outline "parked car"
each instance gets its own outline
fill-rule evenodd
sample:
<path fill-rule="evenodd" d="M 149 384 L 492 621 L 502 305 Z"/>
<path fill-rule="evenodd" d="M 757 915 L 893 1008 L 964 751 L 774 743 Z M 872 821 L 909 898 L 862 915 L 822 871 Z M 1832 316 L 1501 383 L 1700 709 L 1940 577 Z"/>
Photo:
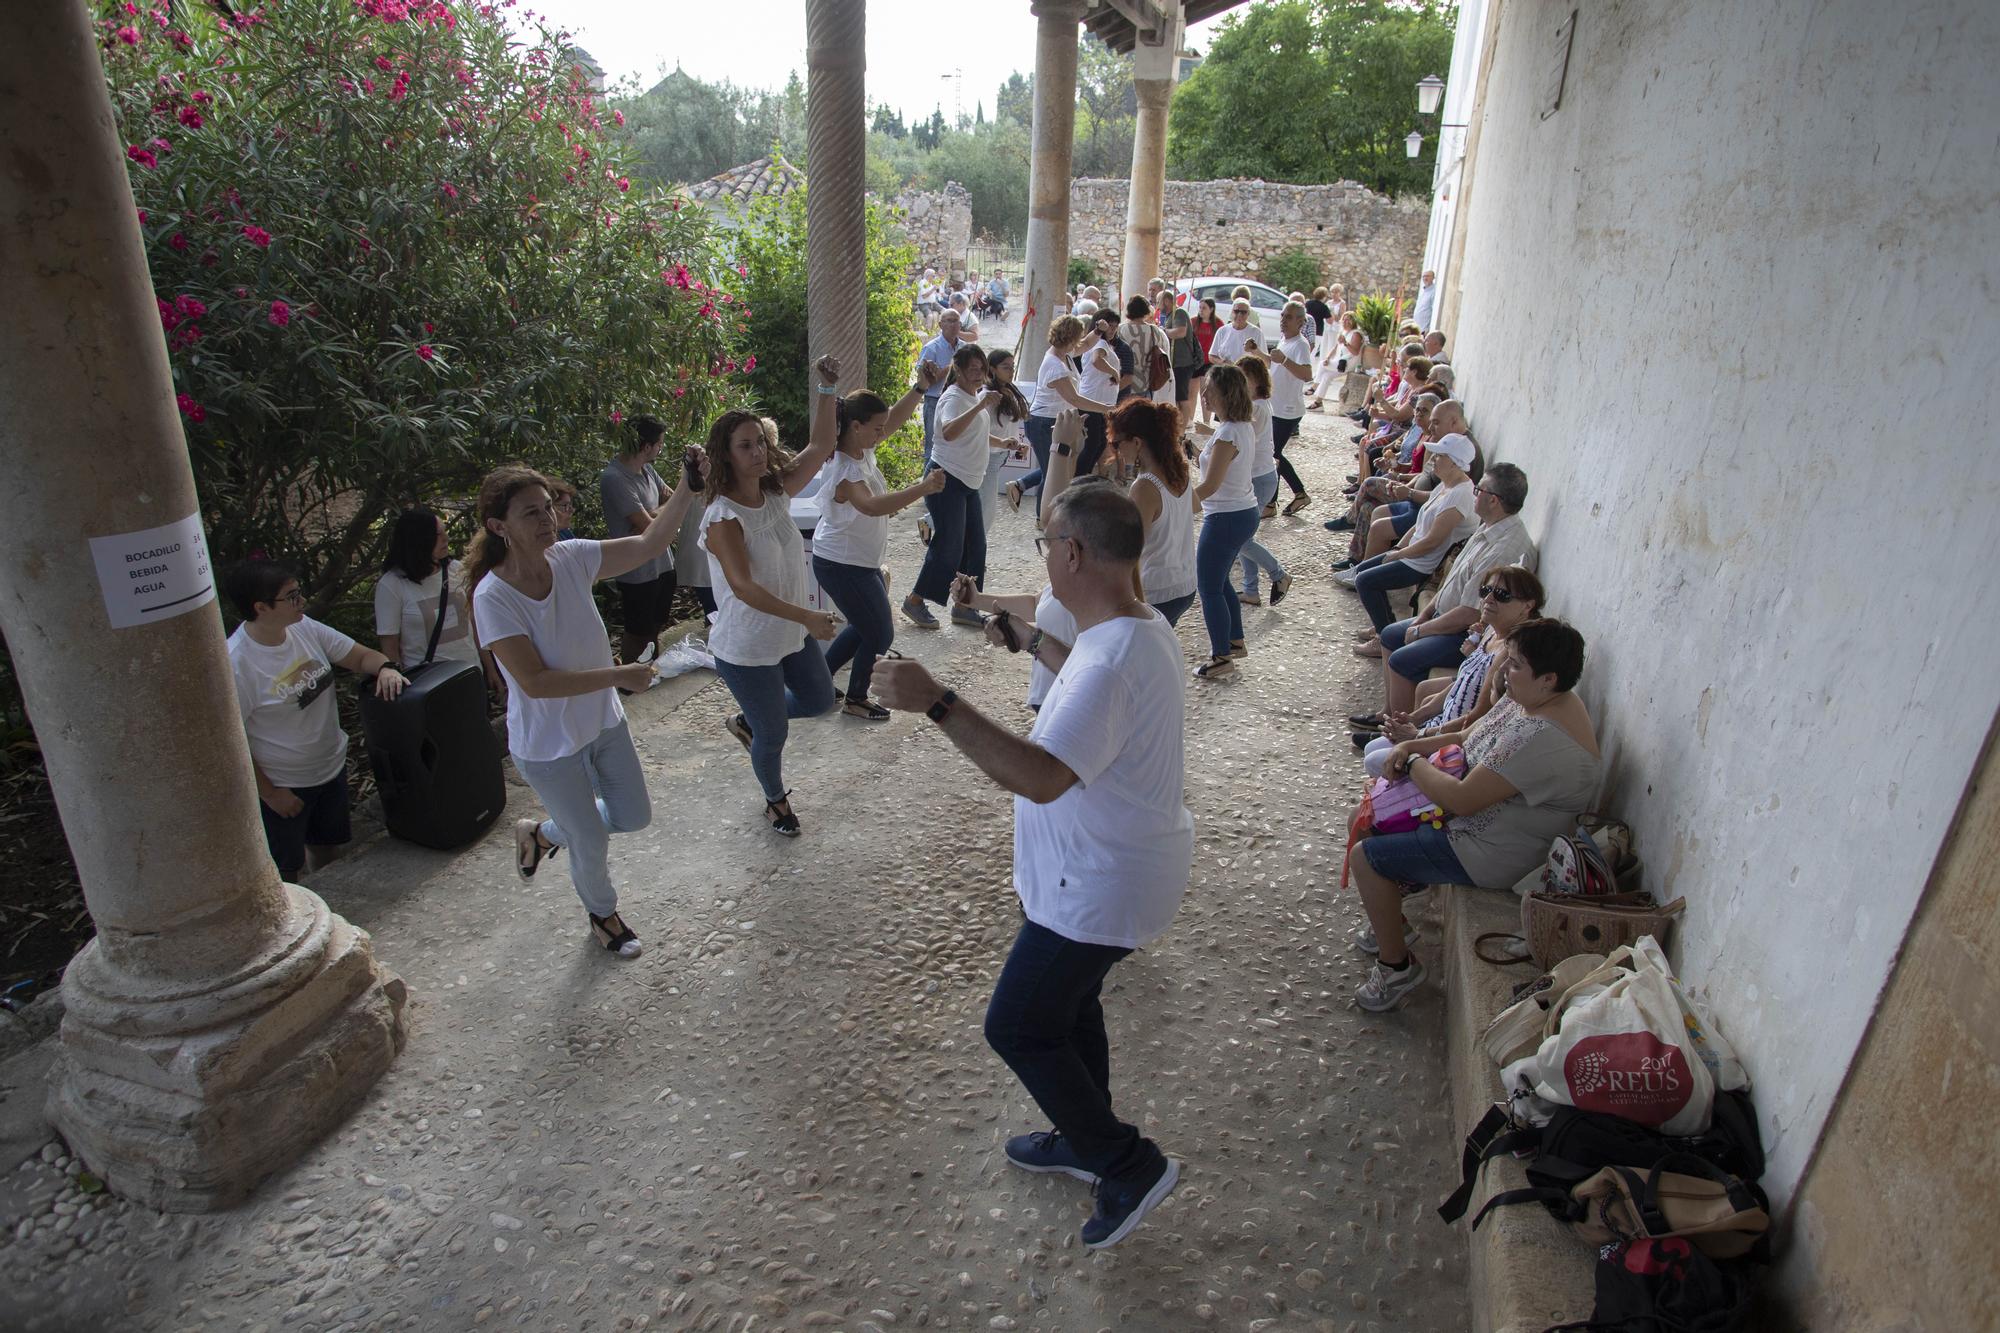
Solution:
<path fill-rule="evenodd" d="M 1236 276 L 1205 276 L 1176 281 L 1176 303 L 1191 310 L 1203 299 L 1215 299 L 1218 314 L 1226 323 L 1229 318 L 1230 294 L 1237 286 L 1249 287 L 1253 319 L 1262 332 L 1267 345 L 1273 345 L 1279 338 L 1280 315 L 1287 300 L 1286 294 L 1254 279 Z"/>

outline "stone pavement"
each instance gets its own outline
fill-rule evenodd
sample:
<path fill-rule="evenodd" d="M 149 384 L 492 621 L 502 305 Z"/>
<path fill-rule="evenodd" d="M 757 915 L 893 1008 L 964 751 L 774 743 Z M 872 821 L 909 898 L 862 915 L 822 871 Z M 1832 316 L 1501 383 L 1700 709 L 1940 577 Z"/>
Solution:
<path fill-rule="evenodd" d="M 1117 968 L 1107 995 L 1119 1105 L 1186 1165 L 1179 1189 L 1120 1247 L 1094 1255 L 1075 1239 L 1091 1203 L 1081 1183 L 1013 1170 L 1000 1153 L 1004 1138 L 1041 1122 L 980 1034 L 984 1003 L 1019 918 L 1009 887 L 1010 802 L 919 717 L 872 725 L 837 715 L 795 725 L 786 760 L 803 838 L 772 836 L 742 751 L 720 725 L 733 708 L 721 682 L 701 672 L 637 698 L 630 712 L 656 805 L 650 828 L 614 841 L 613 868 L 645 956 L 623 963 L 591 945 L 560 859 L 525 886 L 512 874 L 507 824 L 455 857 L 383 840 L 312 880 L 410 984 L 409 1046 L 354 1118 L 238 1210 L 208 1217 L 161 1216 L 80 1188 L 55 1142 L 0 1179 L 0 1327 L 27 1329 L 824 1329 L 1449 1330 L 1467 1327 L 1464 1242 L 1431 1214 L 1456 1173 L 1444 1068 L 1444 1009 L 1433 983 L 1399 1013 L 1369 1017 L 1349 1002 L 1367 964 L 1348 944 L 1361 913 L 1334 889 L 1358 767 L 1343 718 L 1372 697 L 1372 668 L 1345 650 L 1359 607 L 1326 577 L 1325 498 L 1267 541 L 1299 578 L 1284 607 L 1246 610 L 1251 655 L 1237 681 L 1188 687 L 1188 787 L 1198 826 L 1194 881 L 1172 932 Z M 981 706 L 1024 730 L 1026 666 L 966 630 L 902 628 L 897 644 Z M 1001 592 L 1040 586 L 1030 522 L 1002 507 L 990 585 Z M 1297 460 L 1322 495 L 1337 497 L 1346 429 L 1310 413 Z M 898 592 L 914 577 L 920 552 L 900 522 L 891 555 Z M 17 1115 L 40 1091 L 11 1063 L 0 1074 Z M 1198 606 L 1180 627 L 1193 664 L 1203 650 Z M 509 817 L 531 809 L 532 793 L 515 787 Z"/>

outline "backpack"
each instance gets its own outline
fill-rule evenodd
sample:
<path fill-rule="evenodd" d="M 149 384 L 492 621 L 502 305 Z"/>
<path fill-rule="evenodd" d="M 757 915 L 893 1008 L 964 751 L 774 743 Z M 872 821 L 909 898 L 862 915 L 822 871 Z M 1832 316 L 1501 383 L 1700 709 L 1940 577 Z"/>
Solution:
<path fill-rule="evenodd" d="M 1146 325 L 1150 333 L 1147 367 L 1148 392 L 1157 391 L 1173 379 L 1172 364 L 1167 354 L 1160 346 L 1166 336 L 1156 325 Z"/>
<path fill-rule="evenodd" d="M 1663 1156 L 1648 1170 L 1609 1165 L 1567 1188 L 1539 1186 L 1496 1194 L 1473 1220 L 1474 1230 L 1494 1208 L 1525 1202 L 1541 1202 L 1585 1240 L 1597 1246 L 1635 1240 L 1685 1239 L 1711 1258 L 1730 1259 L 1766 1251 L 1770 1222 L 1767 1203 L 1762 1192 L 1692 1153 L 1673 1153 Z"/>
<path fill-rule="evenodd" d="M 1464 1216 L 1484 1163 L 1499 1156 L 1535 1154 L 1525 1168 L 1530 1188 L 1496 1195 L 1479 1216 L 1497 1205 L 1539 1200 L 1563 1221 L 1574 1211 L 1570 1193 L 1609 1166 L 1649 1171 L 1668 1159 L 1692 1156 L 1741 1184 L 1760 1207 L 1764 1198 L 1753 1186 L 1766 1166 L 1753 1105 L 1745 1092 L 1716 1090 L 1709 1129 L 1692 1136 L 1667 1136 L 1634 1120 L 1558 1105 L 1545 1126 L 1518 1127 L 1503 1106 L 1495 1105 L 1468 1136 L 1462 1152 L 1462 1184 L 1439 1206 L 1438 1213 L 1448 1224 Z"/>
<path fill-rule="evenodd" d="M 1591 1319 L 1558 1326 L 1547 1333 L 1729 1333 L 1744 1327 L 1749 1314 L 1750 1292 L 1732 1271 L 1715 1263 L 1684 1239 L 1641 1239 L 1603 1246 L 1595 1270 L 1595 1302 Z"/>

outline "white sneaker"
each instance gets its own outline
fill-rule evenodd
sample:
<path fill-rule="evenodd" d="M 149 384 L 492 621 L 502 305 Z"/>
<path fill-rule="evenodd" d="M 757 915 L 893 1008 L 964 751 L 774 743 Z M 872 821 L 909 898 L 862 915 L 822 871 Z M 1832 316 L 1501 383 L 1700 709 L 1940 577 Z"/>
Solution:
<path fill-rule="evenodd" d="M 1378 953 L 1378 940 L 1371 926 L 1364 926 L 1352 936 L 1353 945 L 1358 951 L 1371 955 Z M 1405 921 L 1406 931 L 1404 939 L 1406 947 L 1412 948 L 1421 940 L 1420 931 Z"/>
<path fill-rule="evenodd" d="M 1413 990 L 1424 981 L 1426 973 L 1421 961 L 1412 956 L 1406 969 L 1394 972 L 1377 961 L 1366 981 L 1356 990 L 1355 999 L 1357 1006 L 1364 1010 L 1377 1013 L 1390 1011 L 1399 1007 Z"/>
<path fill-rule="evenodd" d="M 1350 588 L 1355 587 L 1357 576 L 1355 571 L 1351 569 L 1334 574 L 1334 580 L 1343 586 Z"/>

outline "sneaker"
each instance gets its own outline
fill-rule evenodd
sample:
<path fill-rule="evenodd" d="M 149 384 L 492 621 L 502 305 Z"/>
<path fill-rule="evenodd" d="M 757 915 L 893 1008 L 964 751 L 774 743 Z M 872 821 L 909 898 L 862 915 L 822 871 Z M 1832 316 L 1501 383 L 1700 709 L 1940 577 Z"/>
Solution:
<path fill-rule="evenodd" d="M 1322 523 L 1324 529 L 1330 532 L 1352 531 L 1354 525 L 1352 519 L 1346 515 L 1342 515 Z"/>
<path fill-rule="evenodd" d="M 940 627 L 940 623 L 930 611 L 924 601 L 913 594 L 900 602 L 900 609 L 905 618 L 918 627 L 924 629 L 934 630 Z"/>
<path fill-rule="evenodd" d="M 1124 1186 L 1100 1180 L 1096 1189 L 1096 1209 L 1081 1230 L 1081 1238 L 1086 1247 L 1094 1250 L 1108 1248 L 1128 1236 L 1152 1209 L 1170 1193 L 1178 1181 L 1180 1166 L 1176 1160 L 1163 1157 L 1158 1176 L 1149 1181 Z"/>
<path fill-rule="evenodd" d="M 1228 656 L 1213 658 L 1195 669 L 1196 677 L 1203 680 L 1212 681 L 1230 678 L 1236 674 L 1237 668 L 1234 659 Z"/>
<path fill-rule="evenodd" d="M 725 728 L 744 748 L 748 753 L 752 744 L 752 732 L 746 718 L 741 712 L 725 720 Z"/>
<path fill-rule="evenodd" d="M 1371 926 L 1364 926 L 1352 936 L 1353 945 L 1358 951 L 1372 955 L 1378 952 L 1378 940 Z M 1407 948 L 1413 948 L 1420 942 L 1420 932 L 1406 922 L 1406 931 L 1404 941 Z"/>
<path fill-rule="evenodd" d="M 1291 500 L 1282 510 L 1282 514 L 1287 517 L 1295 515 L 1312 504 L 1312 497 L 1308 494 L 1300 493 Z"/>
<path fill-rule="evenodd" d="M 1012 1137 L 1005 1144 L 1004 1152 L 1010 1163 L 1026 1171 L 1037 1173 L 1061 1173 L 1094 1185 L 1100 1179 L 1085 1167 L 1061 1133 L 1051 1130 Z"/>
<path fill-rule="evenodd" d="M 1238 600 L 1241 605 L 1260 607 L 1264 604 L 1262 599 L 1257 593 L 1248 591 L 1238 592 Z"/>
<path fill-rule="evenodd" d="M 1278 605 L 1289 592 L 1293 583 L 1292 577 L 1288 573 L 1274 581 L 1272 585 L 1269 601 L 1272 606 Z"/>
<path fill-rule="evenodd" d="M 1398 1008 L 1415 988 L 1422 983 L 1426 975 L 1423 963 L 1412 955 L 1406 968 L 1396 972 L 1377 962 L 1364 982 L 1355 992 L 1355 1003 L 1363 1010 L 1376 1013 L 1387 1012 Z"/>
<path fill-rule="evenodd" d="M 1334 573 L 1334 581 L 1343 586 L 1351 589 L 1355 587 L 1359 575 L 1352 567 Z"/>
<path fill-rule="evenodd" d="M 986 617 L 970 608 L 954 605 L 950 611 L 951 622 L 956 625 L 982 629 L 986 622 Z"/>

